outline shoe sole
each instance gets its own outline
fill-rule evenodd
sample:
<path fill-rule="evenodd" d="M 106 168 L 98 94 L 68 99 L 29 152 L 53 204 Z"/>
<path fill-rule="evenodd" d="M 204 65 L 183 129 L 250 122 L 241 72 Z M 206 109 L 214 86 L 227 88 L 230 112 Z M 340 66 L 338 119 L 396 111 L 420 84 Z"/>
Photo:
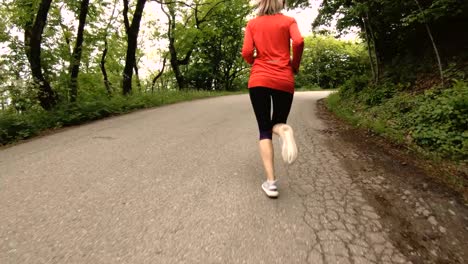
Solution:
<path fill-rule="evenodd" d="M 273 191 L 266 189 L 263 185 L 262 183 L 262 188 L 264 192 L 265 192 L 268 197 L 273 198 L 277 198 L 279 196 L 279 192 L 277 191 Z"/>
<path fill-rule="evenodd" d="M 283 161 L 289 164 L 292 164 L 297 158 L 297 154 L 298 152 L 296 142 L 295 142 L 293 129 L 288 125 L 284 125 L 283 129 L 283 133 L 284 135 L 281 140 L 282 140 L 282 153 Z"/>

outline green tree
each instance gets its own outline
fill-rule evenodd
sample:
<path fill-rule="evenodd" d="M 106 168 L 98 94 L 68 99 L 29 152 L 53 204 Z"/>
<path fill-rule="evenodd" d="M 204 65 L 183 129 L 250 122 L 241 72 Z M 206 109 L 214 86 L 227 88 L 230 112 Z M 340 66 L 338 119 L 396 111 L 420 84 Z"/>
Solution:
<path fill-rule="evenodd" d="M 125 95 L 129 94 L 132 90 L 132 81 L 133 71 L 135 67 L 136 63 L 136 53 L 138 40 L 138 36 L 140 28 L 140 24 L 146 0 L 137 0 L 137 1 L 131 24 L 129 22 L 128 16 L 129 4 L 128 0 L 123 0 L 124 6 L 123 14 L 124 18 L 124 23 L 126 28 L 127 40 L 127 50 L 126 61 L 123 73 L 123 94 Z"/>
<path fill-rule="evenodd" d="M 108 40 L 111 28 L 115 21 L 116 17 L 115 18 L 117 4 L 118 0 L 114 0 L 114 2 L 112 5 L 112 11 L 110 17 L 107 22 L 105 27 L 102 31 L 103 47 L 102 54 L 100 58 L 99 65 L 102 74 L 104 86 L 105 86 L 108 96 L 111 96 L 113 91 L 113 87 L 111 82 L 109 78 L 106 66 L 107 57 L 109 50 L 109 42 Z"/>
<path fill-rule="evenodd" d="M 336 88 L 340 86 L 347 80 L 356 75 L 365 74 L 369 71 L 364 44 L 338 40 L 331 36 L 316 35 L 305 38 L 305 48 L 301 65 L 301 70 L 297 78 L 297 88 L 312 86 L 318 86 L 324 88 Z"/>
<path fill-rule="evenodd" d="M 169 51 L 171 67 L 177 81 L 179 89 L 187 89 L 187 83 L 186 77 L 181 69 L 184 66 L 188 65 L 195 48 L 199 43 L 203 28 L 208 24 L 214 20 L 219 9 L 225 4 L 230 2 L 225 0 L 197 0 L 190 3 L 167 1 L 158 1 L 168 20 L 167 37 L 169 41 Z"/>
<path fill-rule="evenodd" d="M 89 0 L 82 0 L 81 3 L 79 15 L 79 24 L 76 39 L 76 43 L 72 55 L 72 59 L 70 65 L 70 77 L 71 81 L 70 94 L 71 100 L 72 102 L 76 101 L 77 93 L 78 93 L 77 88 L 77 80 L 79 72 L 80 63 L 81 63 L 83 39 L 84 33 L 84 29 L 89 8 Z"/>
<path fill-rule="evenodd" d="M 338 15 L 337 27 L 340 32 L 352 27 L 360 28 L 369 49 L 369 56 L 372 63 L 375 80 L 379 81 L 383 77 L 398 80 L 408 80 L 416 78 L 416 74 L 411 75 L 407 72 L 421 73 L 434 71 L 435 64 L 440 72 L 441 64 L 447 65 L 458 58 L 464 57 L 468 48 L 468 38 L 465 33 L 468 23 L 464 18 L 468 13 L 468 2 L 453 0 L 423 0 L 407 1 L 399 0 L 359 1 L 330 0 L 322 2 L 318 16 L 314 23 L 315 28 L 324 25 L 329 25 Z"/>
<path fill-rule="evenodd" d="M 30 1 L 17 1 L 16 3 L 21 10 L 26 13 L 21 22 L 24 32 L 25 51 L 30 65 L 34 83 L 39 87 L 38 98 L 41 105 L 44 109 L 48 110 L 55 106 L 57 102 L 57 95 L 52 89 L 48 80 L 44 77 L 41 58 L 41 47 L 44 28 L 46 25 L 47 17 L 52 0 L 42 0 L 37 7 Z"/>
<path fill-rule="evenodd" d="M 228 5 L 222 4 L 214 14 L 209 26 L 201 28 L 198 44 L 194 50 L 193 58 L 193 62 L 190 66 L 187 75 L 190 83 L 192 87 L 205 89 L 228 90 L 236 90 L 234 84 L 240 75 L 246 73 L 247 68 L 239 54 L 242 45 L 243 33 L 243 29 L 246 23 L 246 17 L 251 11 L 248 1 L 233 1 Z"/>

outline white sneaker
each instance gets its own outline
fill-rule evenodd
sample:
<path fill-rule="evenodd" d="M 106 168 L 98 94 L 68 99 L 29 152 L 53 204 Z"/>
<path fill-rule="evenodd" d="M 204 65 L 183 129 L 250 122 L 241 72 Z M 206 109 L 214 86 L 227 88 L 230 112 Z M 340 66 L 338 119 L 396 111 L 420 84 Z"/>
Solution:
<path fill-rule="evenodd" d="M 283 135 L 280 139 L 280 143 L 282 148 L 282 155 L 283 161 L 289 164 L 292 164 L 297 158 L 298 152 L 296 142 L 295 142 L 293 129 L 289 126 L 289 125 L 285 124 L 280 128 L 283 130 Z"/>
<path fill-rule="evenodd" d="M 275 180 L 273 183 L 266 181 L 262 184 L 262 188 L 268 197 L 274 198 L 278 197 L 279 193 L 277 189 L 276 182 Z"/>

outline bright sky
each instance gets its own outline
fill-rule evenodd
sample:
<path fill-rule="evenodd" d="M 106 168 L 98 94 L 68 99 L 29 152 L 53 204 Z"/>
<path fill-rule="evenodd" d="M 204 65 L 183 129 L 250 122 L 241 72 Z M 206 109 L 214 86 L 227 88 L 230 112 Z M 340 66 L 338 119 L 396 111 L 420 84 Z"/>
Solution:
<path fill-rule="evenodd" d="M 321 1 L 311 1 L 311 7 L 304 9 L 296 9 L 283 12 L 286 16 L 287 15 L 294 17 L 298 23 L 299 29 L 302 35 L 306 36 L 312 33 L 312 24 L 314 20 L 318 14 L 318 10 Z"/>

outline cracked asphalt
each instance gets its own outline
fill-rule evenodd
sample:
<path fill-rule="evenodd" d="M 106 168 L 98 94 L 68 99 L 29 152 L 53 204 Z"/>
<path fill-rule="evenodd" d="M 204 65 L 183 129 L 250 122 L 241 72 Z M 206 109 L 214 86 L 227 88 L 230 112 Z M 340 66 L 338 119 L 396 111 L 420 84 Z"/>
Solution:
<path fill-rule="evenodd" d="M 395 247 L 376 212 L 365 199 L 359 187 L 355 185 L 337 157 L 325 145 L 326 135 L 319 132 L 327 128 L 316 116 L 316 101 L 326 96 L 328 92 L 297 92 L 295 97 L 289 123 L 293 126 L 299 148 L 299 158 L 293 165 L 287 166 L 281 162 L 277 140 L 274 141 L 276 152 L 276 173 L 279 178 L 280 198 L 272 200 L 266 197 L 260 187 L 264 177 L 257 146 L 257 127 L 247 94 L 200 100 L 156 108 L 92 123 L 29 141 L 0 151 L 0 263 L 314 263 L 410 263 Z"/>

